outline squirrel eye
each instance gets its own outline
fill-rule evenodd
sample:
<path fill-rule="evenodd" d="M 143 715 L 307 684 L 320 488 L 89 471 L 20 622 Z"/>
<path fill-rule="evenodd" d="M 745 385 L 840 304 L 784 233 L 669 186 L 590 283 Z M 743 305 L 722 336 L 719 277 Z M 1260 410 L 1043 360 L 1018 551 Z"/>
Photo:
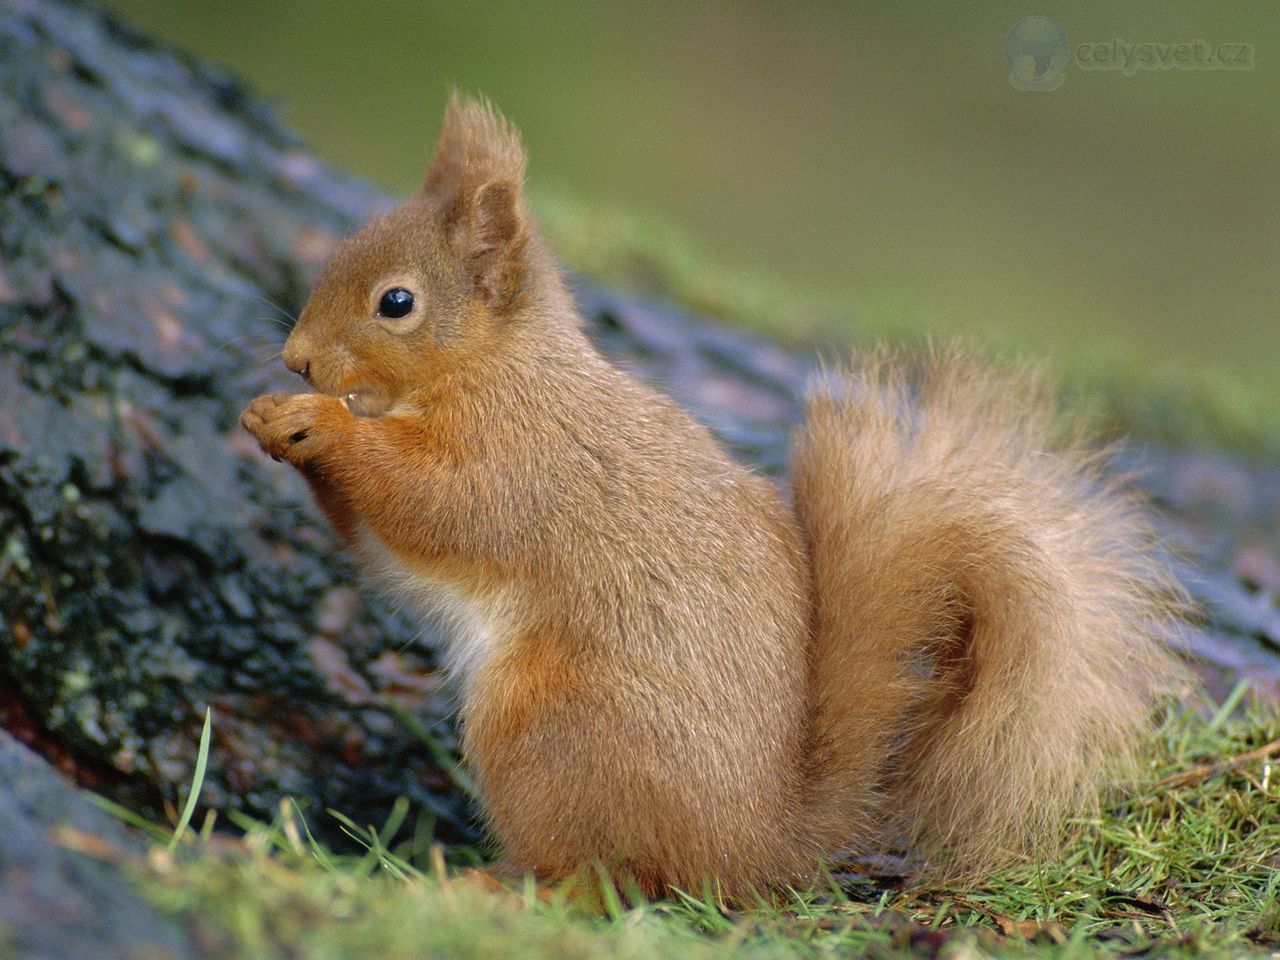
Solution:
<path fill-rule="evenodd" d="M 410 291 L 402 287 L 396 287 L 385 292 L 379 301 L 378 312 L 381 316 L 392 319 L 403 318 L 411 312 L 414 306 L 414 296 Z"/>

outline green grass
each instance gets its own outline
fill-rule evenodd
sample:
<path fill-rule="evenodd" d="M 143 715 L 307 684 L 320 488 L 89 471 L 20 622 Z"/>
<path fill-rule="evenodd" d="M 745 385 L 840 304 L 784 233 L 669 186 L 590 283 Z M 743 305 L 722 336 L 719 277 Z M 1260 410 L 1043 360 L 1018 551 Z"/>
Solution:
<path fill-rule="evenodd" d="M 237 836 L 185 832 L 176 856 L 167 849 L 170 831 L 155 829 L 152 855 L 133 865 L 144 889 L 164 910 L 183 919 L 217 955 L 258 960 L 281 958 L 520 957 L 714 958 L 871 956 L 1229 956 L 1280 948 L 1280 758 L 1260 749 L 1280 739 L 1280 713 L 1252 703 L 1232 720 L 1230 703 L 1216 713 L 1168 708 L 1158 729 L 1144 780 L 1108 806 L 1102 817 L 1077 824 L 1080 835 L 1058 862 L 1008 872 L 975 889 L 905 889 L 847 875 L 748 909 L 727 907 L 709 891 L 631 907 L 605 896 L 603 910 L 578 906 L 562 891 L 540 891 L 529 881 L 504 894 L 490 891 L 444 867 L 444 852 L 426 836 L 403 831 L 407 810 L 402 804 L 379 831 L 338 818 L 366 850 L 361 855 L 339 854 L 316 843 L 299 811 L 287 802 L 272 825 L 242 821 Z"/>
<path fill-rule="evenodd" d="M 534 195 L 535 210 L 554 248 L 571 267 L 601 282 L 673 300 L 691 309 L 759 332 L 797 347 L 810 347 L 815 341 L 838 347 L 863 345 L 882 340 L 922 344 L 929 335 L 929 320 L 900 305 L 884 304 L 856 310 L 849 304 L 817 295 L 772 277 L 745 275 L 711 262 L 689 239 L 660 219 L 613 207 L 584 204 L 560 194 L 540 192 Z M 1002 339 L 987 338 L 978 344 L 997 355 L 1031 357 L 1046 365 L 1065 383 L 1068 399 L 1102 414 L 1107 428 L 1180 445 L 1210 445 L 1262 456 L 1280 456 L 1280 393 L 1245 374 L 1224 371 L 1177 359 L 1158 359 L 1116 340 L 1082 345 L 1046 358 L 1028 344 L 1010 335 Z"/>

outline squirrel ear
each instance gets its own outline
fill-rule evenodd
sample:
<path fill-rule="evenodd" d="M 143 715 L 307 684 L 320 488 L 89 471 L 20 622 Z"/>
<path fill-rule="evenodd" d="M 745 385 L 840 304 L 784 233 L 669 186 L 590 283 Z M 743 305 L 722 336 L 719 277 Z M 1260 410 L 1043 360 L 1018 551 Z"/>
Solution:
<path fill-rule="evenodd" d="M 424 180 L 422 192 L 447 205 L 461 192 L 490 180 L 508 180 L 518 185 L 524 181 L 525 155 L 518 131 L 486 101 L 463 98 L 456 90 L 451 93 L 445 112 L 438 144 Z"/>
<path fill-rule="evenodd" d="M 500 311 L 510 306 L 526 283 L 528 270 L 525 254 L 530 229 L 521 197 L 526 157 L 517 131 L 485 101 L 463 99 L 454 91 L 447 106 L 439 143 L 422 189 L 442 213 L 444 229 L 453 248 L 491 309 Z"/>
<path fill-rule="evenodd" d="M 528 238 L 528 228 L 518 183 L 498 180 L 486 182 L 471 193 L 460 192 L 447 218 L 446 226 L 454 249 L 472 278 L 475 287 L 492 311 L 501 312 L 512 306 L 526 284 L 529 269 L 525 254 Z"/>

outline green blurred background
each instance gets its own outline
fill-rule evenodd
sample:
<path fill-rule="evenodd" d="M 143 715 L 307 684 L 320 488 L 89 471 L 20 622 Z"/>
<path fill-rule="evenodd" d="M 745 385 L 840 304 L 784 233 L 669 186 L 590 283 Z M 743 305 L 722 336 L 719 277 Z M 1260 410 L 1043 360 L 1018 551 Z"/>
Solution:
<path fill-rule="evenodd" d="M 1144 357 L 1222 371 L 1266 390 L 1280 367 L 1280 22 L 1274 2 L 1222 4 L 1164 2 L 922 3 L 614 2 L 474 3 L 409 0 L 110 0 L 109 5 L 139 27 L 234 69 L 281 104 L 285 117 L 333 162 L 402 194 L 415 189 L 434 139 L 449 85 L 487 94 L 522 128 L 531 154 L 530 181 L 538 198 L 570 197 L 579 206 L 642 211 L 681 232 L 710 263 L 834 308 L 824 315 L 829 324 L 974 335 L 1040 352 L 1111 346 Z M 1253 44 L 1253 70 L 1105 72 L 1068 67 L 1064 86 L 1051 92 L 1023 92 L 1011 85 L 1003 45 L 1011 27 L 1029 13 L 1050 17 L 1064 28 L 1071 44 L 1112 40 Z"/>

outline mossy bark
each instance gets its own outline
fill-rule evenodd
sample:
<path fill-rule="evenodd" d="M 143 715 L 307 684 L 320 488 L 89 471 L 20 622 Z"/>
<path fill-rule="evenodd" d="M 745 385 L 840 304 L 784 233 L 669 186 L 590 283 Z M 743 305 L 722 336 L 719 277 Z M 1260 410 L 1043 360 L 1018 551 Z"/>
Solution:
<path fill-rule="evenodd" d="M 135 805 L 170 799 L 189 776 L 203 708 L 213 705 L 215 742 L 205 800 L 268 816 L 283 794 L 365 818 L 404 794 L 456 834 L 468 832 L 466 805 L 424 745 L 395 715 L 405 710 L 448 746 L 447 701 L 416 638 L 420 630 L 381 606 L 355 603 L 351 571 L 292 471 L 268 468 L 236 426 L 237 412 L 257 392 L 295 386 L 272 358 L 317 266 L 335 242 L 381 201 L 372 190 L 321 165 L 233 80 L 126 31 L 89 7 L 43 0 L 0 4 L 0 536 L 0 610 L 6 635 L 0 654 L 0 711 L 5 722 L 89 782 Z"/>

